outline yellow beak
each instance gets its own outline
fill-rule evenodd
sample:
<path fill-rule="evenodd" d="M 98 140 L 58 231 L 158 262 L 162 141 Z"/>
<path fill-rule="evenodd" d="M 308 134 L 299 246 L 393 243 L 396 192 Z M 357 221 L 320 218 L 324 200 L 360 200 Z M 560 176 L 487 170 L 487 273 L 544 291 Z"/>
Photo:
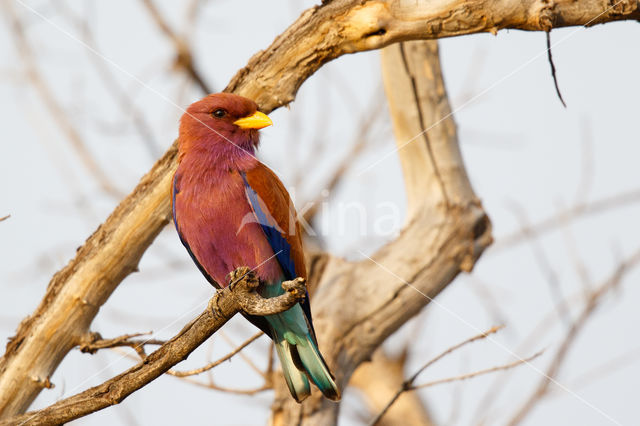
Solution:
<path fill-rule="evenodd" d="M 261 112 L 256 111 L 253 115 L 241 118 L 233 123 L 243 129 L 260 129 L 269 126 L 273 124 L 271 119 L 265 114 Z"/>

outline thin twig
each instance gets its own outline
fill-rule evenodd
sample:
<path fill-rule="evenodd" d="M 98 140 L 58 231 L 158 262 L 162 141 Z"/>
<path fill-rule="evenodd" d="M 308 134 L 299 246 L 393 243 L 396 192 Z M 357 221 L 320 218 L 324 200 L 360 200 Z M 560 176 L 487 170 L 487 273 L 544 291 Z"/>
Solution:
<path fill-rule="evenodd" d="M 356 159 L 364 150 L 370 142 L 371 134 L 375 122 L 385 110 L 383 100 L 376 96 L 370 103 L 371 107 L 364 115 L 360 122 L 359 129 L 356 133 L 356 138 L 352 143 L 349 151 L 329 175 L 322 192 L 314 200 L 307 204 L 310 207 L 304 211 L 302 215 L 305 222 L 311 223 L 319 211 L 326 194 L 329 194 L 337 188 L 342 181 L 345 175 L 354 163 Z M 317 161 L 316 157 L 312 161 Z M 383 93 L 381 89 L 379 92 Z"/>
<path fill-rule="evenodd" d="M 263 332 L 258 332 L 253 336 L 240 345 L 232 351 L 226 355 L 217 360 L 210 363 L 202 367 L 195 369 L 183 371 L 170 370 L 165 373 L 176 377 L 186 377 L 196 375 L 209 370 L 217 366 L 230 359 L 234 356 L 240 352 L 246 347 L 253 342 L 263 335 Z"/>
<path fill-rule="evenodd" d="M 111 67 L 106 66 L 106 62 L 93 52 L 100 51 L 92 31 L 92 26 L 88 19 L 83 19 L 75 14 L 71 8 L 64 2 L 58 2 L 57 6 L 74 25 L 78 28 L 82 35 L 82 41 L 91 49 L 85 49 L 88 58 L 94 66 L 105 87 L 106 91 L 119 105 L 122 115 L 125 117 L 127 126 L 130 122 L 140 137 L 149 154 L 153 160 L 157 159 L 160 154 L 159 150 L 160 146 L 156 140 L 151 125 L 144 114 L 138 109 L 133 100 L 132 92 L 121 87 L 114 75 Z M 123 125 L 117 125 L 118 129 Z"/>
<path fill-rule="evenodd" d="M 206 383 L 195 379 L 190 377 L 183 377 L 182 380 L 191 384 L 210 389 L 223 392 L 242 395 L 254 395 L 261 392 L 268 390 L 273 389 L 273 386 L 268 382 L 259 387 L 250 389 L 240 389 L 220 386 L 212 382 Z"/>
<path fill-rule="evenodd" d="M 440 379 L 422 384 L 417 385 L 413 385 L 407 390 L 414 390 L 421 389 L 441 384 L 465 380 L 486 374 L 498 371 L 510 369 L 519 365 L 531 362 L 533 360 L 543 354 L 544 350 L 542 350 L 527 358 L 519 359 L 511 363 L 493 367 L 461 375 L 448 378 Z"/>
<path fill-rule="evenodd" d="M 99 333 L 88 333 L 82 340 L 78 348 L 81 352 L 93 354 L 102 349 L 121 347 L 125 346 L 133 348 L 142 360 L 146 359 L 145 345 L 162 345 L 166 343 L 165 341 L 155 339 L 131 340 L 133 338 L 151 334 L 151 332 L 146 333 L 141 333 L 127 334 L 109 339 L 103 339 Z"/>
<path fill-rule="evenodd" d="M 572 389 L 583 388 L 612 373 L 639 361 L 640 361 L 640 347 L 636 347 L 636 348 L 623 354 L 610 359 L 603 363 L 582 374 L 578 377 L 571 380 L 570 384 Z"/>
<path fill-rule="evenodd" d="M 493 327 L 485 332 L 474 336 L 459 343 L 449 348 L 437 356 L 426 363 L 419 369 L 408 379 L 403 382 L 400 388 L 376 417 L 372 421 L 369 425 L 374 425 L 380 421 L 380 420 L 396 401 L 402 393 L 412 389 L 414 381 L 424 370 L 447 355 L 468 344 L 485 338 L 491 334 L 498 332 L 504 326 L 496 326 L 498 327 Z"/>
<path fill-rule="evenodd" d="M 264 373 L 245 353 L 241 352 L 239 356 L 250 368 L 260 376 L 264 377 Z M 232 347 L 237 346 L 235 342 L 225 333 L 221 331 L 220 337 L 224 340 Z"/>
<path fill-rule="evenodd" d="M 550 31 L 546 31 L 546 36 L 547 54 L 549 63 L 551 68 L 551 72 L 553 79 L 556 92 L 563 106 L 566 108 L 566 104 L 561 94 L 558 83 L 556 73 L 556 69 L 553 61 L 552 54 L 550 36 Z"/>
<path fill-rule="evenodd" d="M 9 215 L 3 216 L 5 217 L 0 218 L 0 222 L 1 222 L 11 217 L 10 213 Z"/>

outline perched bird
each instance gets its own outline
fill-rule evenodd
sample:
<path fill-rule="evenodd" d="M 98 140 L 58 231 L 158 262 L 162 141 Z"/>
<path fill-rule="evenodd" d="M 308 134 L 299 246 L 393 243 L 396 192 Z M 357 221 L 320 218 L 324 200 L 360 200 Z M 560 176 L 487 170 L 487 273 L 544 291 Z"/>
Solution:
<path fill-rule="evenodd" d="M 272 125 L 270 118 L 257 110 L 257 104 L 249 99 L 232 94 L 221 93 L 210 95 L 190 105 L 180 121 L 178 145 L 178 167 L 173 180 L 172 206 L 175 225 L 181 240 L 198 267 L 212 285 L 218 287 L 227 285 L 225 277 L 238 267 L 246 266 L 254 270 L 260 282 L 258 290 L 263 297 L 273 297 L 283 293 L 281 282 L 299 277 L 306 278 L 303 249 L 295 211 L 289 195 L 279 178 L 268 168 L 257 160 L 254 153 L 259 141 L 258 129 Z M 319 351 L 312 323 L 308 294 L 304 300 L 283 313 L 261 317 L 244 315 L 255 325 L 273 339 L 291 395 L 300 402 L 310 394 L 310 379 L 328 399 L 339 400 L 340 394 L 333 377 Z"/>

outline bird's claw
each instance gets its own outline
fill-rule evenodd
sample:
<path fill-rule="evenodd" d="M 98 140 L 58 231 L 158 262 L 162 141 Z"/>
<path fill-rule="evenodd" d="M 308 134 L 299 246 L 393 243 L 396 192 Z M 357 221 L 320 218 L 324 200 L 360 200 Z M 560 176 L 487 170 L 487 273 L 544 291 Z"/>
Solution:
<path fill-rule="evenodd" d="M 259 285 L 259 281 L 256 276 L 254 271 L 247 267 L 239 267 L 227 275 L 229 286 L 230 287 L 237 285 L 239 282 L 244 281 L 246 285 L 249 290 L 255 290 Z"/>

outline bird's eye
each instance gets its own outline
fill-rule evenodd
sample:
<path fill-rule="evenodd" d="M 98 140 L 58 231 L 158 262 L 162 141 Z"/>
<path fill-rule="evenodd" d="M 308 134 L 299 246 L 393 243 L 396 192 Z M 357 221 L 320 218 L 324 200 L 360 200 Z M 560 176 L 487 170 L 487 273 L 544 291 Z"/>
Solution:
<path fill-rule="evenodd" d="M 215 118 L 222 118 L 226 116 L 227 115 L 227 111 L 224 109 L 220 108 L 213 111 L 212 114 Z"/>

